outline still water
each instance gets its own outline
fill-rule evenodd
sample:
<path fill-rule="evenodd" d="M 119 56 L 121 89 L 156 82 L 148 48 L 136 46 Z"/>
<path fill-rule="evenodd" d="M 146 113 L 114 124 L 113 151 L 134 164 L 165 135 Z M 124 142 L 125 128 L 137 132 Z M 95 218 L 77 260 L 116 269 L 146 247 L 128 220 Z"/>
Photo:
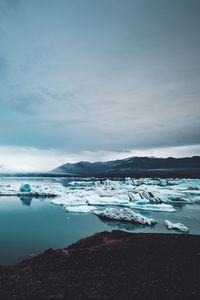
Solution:
<path fill-rule="evenodd" d="M 187 204 L 175 207 L 177 211 L 173 213 L 163 212 L 141 212 L 143 215 L 155 218 L 159 222 L 154 227 L 132 226 L 123 225 L 113 222 L 102 222 L 98 217 L 93 214 L 75 213 L 67 213 L 62 207 L 51 204 L 49 198 L 35 198 L 25 197 L 21 198 L 14 196 L 2 196 L 0 199 L 0 264 L 11 264 L 16 263 L 22 260 L 36 255 L 48 248 L 59 248 L 64 247 L 82 238 L 97 232 L 108 230 L 119 229 L 137 232 L 151 232 L 174 233 L 174 231 L 169 231 L 163 224 L 164 220 L 168 219 L 175 222 L 180 222 L 189 227 L 191 234 L 200 234 L 200 205 L 196 204 L 191 205 Z M 13 179 L 3 178 L 0 181 L 1 184 L 10 183 L 20 183 L 26 179 Z M 31 183 L 36 181 L 41 184 L 45 181 L 61 181 L 61 179 L 29 179 L 27 181 Z"/>
<path fill-rule="evenodd" d="M 0 264 L 12 264 L 24 259 L 40 253 L 48 248 L 57 248 L 64 247 L 84 237 L 96 232 L 110 229 L 107 225 L 101 222 L 98 218 L 91 214 L 74 214 L 69 215 L 60 207 L 51 204 L 49 199 L 26 199 L 24 202 L 17 197 L 0 197 Z"/>

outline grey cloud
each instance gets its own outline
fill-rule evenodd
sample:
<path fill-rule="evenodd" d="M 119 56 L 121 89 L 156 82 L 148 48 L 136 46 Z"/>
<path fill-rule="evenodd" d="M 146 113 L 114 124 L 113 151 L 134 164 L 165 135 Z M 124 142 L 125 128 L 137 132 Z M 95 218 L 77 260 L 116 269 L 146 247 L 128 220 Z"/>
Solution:
<path fill-rule="evenodd" d="M 40 95 L 32 93 L 25 95 L 16 95 L 7 102 L 7 104 L 9 111 L 13 111 L 14 112 L 31 116 L 32 115 L 37 113 L 41 108 L 44 103 L 44 98 Z"/>
<path fill-rule="evenodd" d="M 4 34 L 1 38 L 0 61 L 1 98 L 0 125 L 1 144 L 20 146 L 30 146 L 46 148 L 55 148 L 75 152 L 87 150 L 95 150 L 129 151 L 133 149 L 144 149 L 168 146 L 200 144 L 199 131 L 200 127 L 199 114 L 199 103 L 200 91 L 199 87 L 200 71 L 199 53 L 200 49 L 199 37 L 200 19 L 197 18 L 199 6 L 197 1 L 162 0 L 148 1 L 143 0 L 107 1 L 55 1 L 21 0 L 15 8 L 10 1 L 10 9 L 18 12 L 10 17 L 5 13 L 0 22 L 4 29 Z"/>
<path fill-rule="evenodd" d="M 0 3 L 0 15 L 1 19 L 5 19 L 6 17 L 9 18 L 13 16 L 13 14 L 17 12 L 20 6 L 20 4 L 21 0 L 1 0 Z M 2 29 L 2 33 L 4 32 Z M 1 25 L 1 21 L 0 23 Z"/>
<path fill-rule="evenodd" d="M 6 78 L 8 70 L 8 64 L 6 58 L 2 56 L 0 56 L 0 79 L 3 80 Z"/>

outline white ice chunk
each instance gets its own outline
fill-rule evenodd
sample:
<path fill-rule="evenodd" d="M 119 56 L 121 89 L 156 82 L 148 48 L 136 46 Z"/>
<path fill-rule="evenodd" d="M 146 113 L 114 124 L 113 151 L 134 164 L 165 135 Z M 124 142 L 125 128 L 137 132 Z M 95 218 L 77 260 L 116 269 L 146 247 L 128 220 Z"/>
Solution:
<path fill-rule="evenodd" d="M 87 201 L 88 204 L 93 205 L 124 205 L 129 205 L 129 201 L 127 198 L 126 200 L 118 198 L 119 197 L 110 196 L 112 197 L 101 197 L 97 195 L 92 195 L 94 196 L 90 196 L 86 197 Z"/>
<path fill-rule="evenodd" d="M 181 223 L 174 223 L 168 220 L 165 220 L 165 225 L 166 225 L 168 229 L 175 229 L 185 232 L 189 232 L 189 231 L 188 227 L 187 227 Z"/>
<path fill-rule="evenodd" d="M 139 194 L 141 193 L 132 193 L 134 192 L 128 194 L 129 198 L 129 199 L 131 202 L 136 201 L 142 200 L 143 199 L 141 195 Z"/>
<path fill-rule="evenodd" d="M 139 201 L 134 202 L 136 203 L 131 203 L 130 206 L 131 207 L 135 209 L 146 210 L 157 211 L 161 211 L 172 212 L 176 211 L 172 205 L 161 203 L 163 204 L 151 204 L 146 201 L 148 200 L 143 200 Z"/>
<path fill-rule="evenodd" d="M 157 223 L 157 221 L 152 218 L 145 217 L 138 213 L 133 212 L 131 209 L 127 208 L 107 208 L 103 211 L 95 211 L 94 213 L 100 217 L 102 218 L 114 220 L 118 221 L 129 222 L 138 224 L 149 225 L 149 226 L 153 225 Z"/>
<path fill-rule="evenodd" d="M 82 205 L 78 206 L 66 206 L 65 209 L 67 212 L 78 212 L 87 213 L 92 212 L 97 208 L 94 206 L 85 205 Z"/>
<path fill-rule="evenodd" d="M 166 186 L 167 184 L 167 180 L 165 179 L 160 179 L 159 181 L 159 185 L 162 186 Z"/>
<path fill-rule="evenodd" d="M 62 206 L 66 205 L 66 200 L 63 198 L 56 198 L 52 200 L 51 199 L 51 203 L 57 205 L 61 205 Z"/>

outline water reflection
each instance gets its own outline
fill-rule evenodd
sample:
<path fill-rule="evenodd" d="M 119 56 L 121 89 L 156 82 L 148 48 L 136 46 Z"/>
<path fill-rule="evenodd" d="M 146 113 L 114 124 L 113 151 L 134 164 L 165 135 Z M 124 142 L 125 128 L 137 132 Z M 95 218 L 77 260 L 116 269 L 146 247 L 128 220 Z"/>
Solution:
<path fill-rule="evenodd" d="M 184 202 L 174 201 L 173 203 L 173 207 L 177 210 L 180 211 L 184 210 L 182 209 L 187 205 L 186 201 L 184 204 Z"/>
<path fill-rule="evenodd" d="M 146 226 L 142 224 L 134 224 L 132 223 L 113 220 L 109 220 L 109 219 L 102 218 L 99 216 L 97 217 L 104 223 L 110 227 L 119 229 L 124 230 L 133 231 L 139 229 L 146 228 Z M 155 225 L 152 225 L 151 228 L 155 227 Z"/>
<path fill-rule="evenodd" d="M 24 197 L 19 197 L 21 202 L 22 202 L 22 205 L 29 206 L 31 206 L 32 201 L 32 197 L 28 196 L 22 196 Z"/>

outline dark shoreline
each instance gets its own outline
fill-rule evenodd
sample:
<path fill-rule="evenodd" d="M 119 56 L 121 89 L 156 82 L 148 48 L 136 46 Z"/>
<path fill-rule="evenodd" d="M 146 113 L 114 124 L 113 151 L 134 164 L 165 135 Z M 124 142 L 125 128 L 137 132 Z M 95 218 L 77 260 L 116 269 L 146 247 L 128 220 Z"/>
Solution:
<path fill-rule="evenodd" d="M 49 249 L 42 254 L 34 258 L 24 261 L 17 265 L 9 266 L 0 266 L 0 299 L 119 299 L 200 299 L 200 286 L 199 282 L 200 274 L 200 236 L 190 235 L 168 234 L 137 234 L 120 231 L 112 231 L 111 233 L 107 232 L 102 232 L 81 240 L 65 249 L 61 249 L 55 250 Z"/>

